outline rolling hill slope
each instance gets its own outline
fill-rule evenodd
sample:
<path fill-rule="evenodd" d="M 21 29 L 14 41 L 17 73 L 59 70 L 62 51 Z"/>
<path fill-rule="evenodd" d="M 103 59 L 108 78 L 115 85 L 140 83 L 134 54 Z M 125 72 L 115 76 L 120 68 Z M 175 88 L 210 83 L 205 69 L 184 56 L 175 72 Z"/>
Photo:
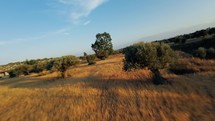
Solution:
<path fill-rule="evenodd" d="M 166 78 L 172 82 L 172 85 L 165 85 L 155 86 L 150 82 L 151 72 L 147 70 L 140 70 L 129 72 L 122 71 L 122 64 L 123 55 L 117 55 L 103 61 L 99 61 L 96 65 L 90 66 L 83 64 L 69 70 L 67 73 L 68 78 L 56 80 L 55 78 L 58 73 L 53 73 L 42 76 L 34 75 L 9 79 L 0 80 L 0 120 L 3 121 L 13 120 L 20 121 L 57 121 L 61 120 L 70 121 L 74 120 L 79 121 L 111 120 L 112 121 L 118 120 L 129 121 L 131 120 L 136 121 L 174 121 L 194 121 L 199 120 L 210 121 L 215 120 L 215 91 L 214 87 L 215 83 L 215 72 L 206 72 L 202 73 L 185 75 L 163 74 Z"/>

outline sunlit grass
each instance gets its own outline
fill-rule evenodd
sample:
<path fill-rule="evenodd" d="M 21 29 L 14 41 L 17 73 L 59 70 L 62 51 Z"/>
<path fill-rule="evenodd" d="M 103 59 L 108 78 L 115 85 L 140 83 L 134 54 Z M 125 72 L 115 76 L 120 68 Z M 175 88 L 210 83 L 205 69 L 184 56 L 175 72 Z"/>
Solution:
<path fill-rule="evenodd" d="M 85 64 L 80 65 L 67 71 L 67 79 L 56 79 L 59 73 L 53 73 L 40 76 L 19 77 L 19 78 L 0 80 L 0 121 L 16 120 L 19 121 L 71 121 L 104 121 L 108 120 L 129 121 L 131 120 L 136 121 L 193 121 L 199 120 L 204 121 L 211 121 L 215 120 L 215 88 L 215 72 L 207 72 L 195 74 L 183 75 L 180 76 L 166 73 L 164 76 L 173 83 L 170 85 L 164 85 L 156 86 L 151 83 L 150 78 L 152 76 L 150 70 L 141 70 L 129 72 L 124 72 L 122 69 L 122 65 L 123 55 L 117 55 L 106 60 L 97 62 L 96 65 L 89 66 Z"/>

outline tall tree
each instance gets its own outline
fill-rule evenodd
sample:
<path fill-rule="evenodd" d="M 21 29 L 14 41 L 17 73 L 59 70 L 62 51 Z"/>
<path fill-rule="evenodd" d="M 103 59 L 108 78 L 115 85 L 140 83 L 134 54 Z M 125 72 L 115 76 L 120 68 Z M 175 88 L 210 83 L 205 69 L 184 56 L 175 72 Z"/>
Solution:
<path fill-rule="evenodd" d="M 91 46 L 94 51 L 95 51 L 97 58 L 101 59 L 105 59 L 106 58 L 113 53 L 113 45 L 111 41 L 112 41 L 111 35 L 109 33 L 103 32 L 105 33 L 98 33 L 96 36 L 96 40 L 94 44 L 91 45 L 93 46 Z"/>

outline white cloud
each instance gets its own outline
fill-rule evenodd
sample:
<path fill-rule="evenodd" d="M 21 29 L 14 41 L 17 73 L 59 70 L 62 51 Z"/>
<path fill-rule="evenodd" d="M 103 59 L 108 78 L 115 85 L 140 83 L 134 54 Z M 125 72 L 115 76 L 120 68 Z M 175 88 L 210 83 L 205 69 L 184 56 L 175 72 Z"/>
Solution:
<path fill-rule="evenodd" d="M 64 13 L 70 18 L 72 22 L 76 24 L 81 22 L 82 20 L 83 19 L 90 15 L 90 13 L 94 10 L 99 6 L 106 2 L 107 1 L 109 0 L 57 0 L 58 2 L 62 4 L 64 8 L 62 9 L 65 10 L 61 13 Z M 88 23 L 89 25 L 89 21 L 85 21 L 84 23 Z"/>
<path fill-rule="evenodd" d="M 85 21 L 83 25 L 85 26 L 91 23 L 91 21 L 86 21 L 86 23 Z"/>

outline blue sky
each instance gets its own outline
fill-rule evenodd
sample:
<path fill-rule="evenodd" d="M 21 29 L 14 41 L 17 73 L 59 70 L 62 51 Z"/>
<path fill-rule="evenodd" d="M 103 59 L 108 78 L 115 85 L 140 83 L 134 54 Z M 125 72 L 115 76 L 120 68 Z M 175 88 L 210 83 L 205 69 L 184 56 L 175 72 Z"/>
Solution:
<path fill-rule="evenodd" d="M 92 53 L 91 49 L 91 45 L 95 40 L 95 36 L 97 33 L 106 32 L 110 33 L 112 36 L 114 47 L 117 48 L 123 47 L 139 40 L 148 41 L 166 38 L 180 34 L 192 32 L 201 29 L 215 26 L 215 13 L 214 15 L 215 7 L 215 0 L 131 0 L 1 0 L 0 5 L 0 64 L 5 64 L 11 62 L 22 61 L 28 59 L 32 59 L 50 57 L 55 57 L 65 55 L 80 55 L 84 52 L 88 52 Z"/>

